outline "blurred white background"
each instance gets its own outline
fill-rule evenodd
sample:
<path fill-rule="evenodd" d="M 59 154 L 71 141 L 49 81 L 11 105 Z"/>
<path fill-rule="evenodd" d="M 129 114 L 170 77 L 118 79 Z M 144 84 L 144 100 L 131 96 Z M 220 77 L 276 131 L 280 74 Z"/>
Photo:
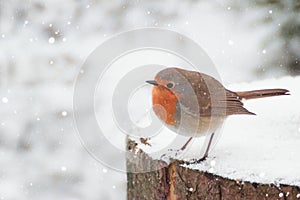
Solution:
<path fill-rule="evenodd" d="M 90 0 L 43 0 L 0 0 L 0 130 L 0 199 L 59 199 L 63 200 L 86 199 L 126 199 L 126 176 L 103 166 L 92 158 L 84 149 L 75 134 L 72 112 L 72 100 L 73 84 L 83 62 L 94 49 L 104 41 L 115 34 L 128 30 L 145 27 L 160 27 L 176 31 L 189 37 L 203 47 L 215 64 L 225 84 L 288 76 L 299 75 L 300 40 L 299 4 L 298 0 L 282 1 L 241 1 L 177 0 L 130 1 Z"/>

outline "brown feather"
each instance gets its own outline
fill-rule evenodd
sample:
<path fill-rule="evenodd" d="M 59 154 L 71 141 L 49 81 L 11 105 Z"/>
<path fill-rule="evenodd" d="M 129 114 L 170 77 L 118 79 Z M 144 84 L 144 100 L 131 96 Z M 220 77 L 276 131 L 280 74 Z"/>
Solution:
<path fill-rule="evenodd" d="M 256 114 L 249 111 L 245 108 L 243 107 L 243 103 L 242 103 L 240 98 L 236 93 L 229 90 L 226 90 L 226 104 L 227 102 L 226 113 L 227 115 L 240 114 L 247 114 L 254 115 Z"/>
<path fill-rule="evenodd" d="M 240 99 L 252 99 L 268 97 L 284 95 L 290 95 L 288 90 L 284 89 L 263 89 L 261 90 L 257 90 L 241 92 L 236 92 Z"/>

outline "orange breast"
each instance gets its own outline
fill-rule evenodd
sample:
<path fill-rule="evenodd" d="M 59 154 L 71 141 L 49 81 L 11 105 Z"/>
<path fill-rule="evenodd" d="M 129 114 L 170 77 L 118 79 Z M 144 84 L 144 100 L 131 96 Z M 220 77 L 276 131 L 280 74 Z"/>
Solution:
<path fill-rule="evenodd" d="M 162 86 L 153 86 L 152 91 L 152 97 L 153 109 L 156 115 L 163 121 L 167 124 L 172 125 L 176 123 L 175 115 L 176 109 L 177 98 L 173 92 Z"/>

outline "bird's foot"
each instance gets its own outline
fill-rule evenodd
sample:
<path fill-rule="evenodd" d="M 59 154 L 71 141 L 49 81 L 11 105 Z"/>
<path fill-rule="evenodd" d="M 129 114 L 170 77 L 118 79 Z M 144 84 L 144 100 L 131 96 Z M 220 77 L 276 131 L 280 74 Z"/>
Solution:
<path fill-rule="evenodd" d="M 198 159 L 193 159 L 192 161 L 188 161 L 184 163 L 188 165 L 193 164 L 198 164 L 206 160 L 208 156 L 206 156 L 208 155 L 204 156 L 201 158 L 197 160 Z"/>

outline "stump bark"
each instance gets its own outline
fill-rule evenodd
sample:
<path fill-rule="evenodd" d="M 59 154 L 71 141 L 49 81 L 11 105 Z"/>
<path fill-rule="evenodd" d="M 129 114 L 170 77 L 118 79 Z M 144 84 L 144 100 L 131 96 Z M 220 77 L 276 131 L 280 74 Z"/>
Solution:
<path fill-rule="evenodd" d="M 141 150 L 136 147 L 136 143 L 133 141 L 128 141 L 128 150 L 131 154 L 127 154 L 127 168 L 129 172 L 127 174 L 127 199 L 130 200 L 200 200 L 212 200 L 216 199 L 233 200 L 264 200 L 283 199 L 285 200 L 300 199 L 300 189 L 298 186 L 282 185 L 266 184 L 246 182 L 239 180 L 233 180 L 216 175 L 211 173 L 187 168 L 182 166 L 183 161 L 175 160 L 169 164 L 166 163 L 160 160 L 154 160 Z M 149 172 L 143 173 L 130 173 L 138 170 L 149 169 L 149 166 L 157 166 L 157 168 Z"/>

